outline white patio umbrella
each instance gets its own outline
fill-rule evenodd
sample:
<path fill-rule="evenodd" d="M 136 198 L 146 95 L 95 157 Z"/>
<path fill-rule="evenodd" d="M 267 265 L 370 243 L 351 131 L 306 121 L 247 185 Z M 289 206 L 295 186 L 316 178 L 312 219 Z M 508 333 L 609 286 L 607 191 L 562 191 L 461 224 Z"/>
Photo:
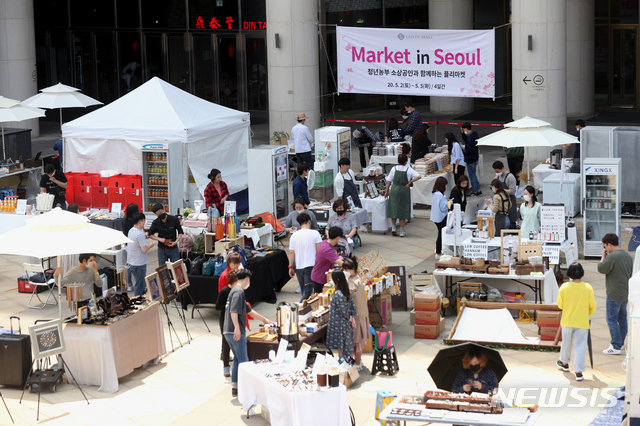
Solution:
<path fill-rule="evenodd" d="M 42 258 L 72 254 L 89 253 L 99 253 L 117 245 L 132 242 L 120 231 L 90 223 L 89 219 L 84 216 L 62 210 L 58 207 L 47 213 L 26 220 L 26 225 L 0 235 L 0 254 L 28 256 Z M 61 291 L 58 285 L 58 297 L 60 318 L 62 318 Z"/>
<path fill-rule="evenodd" d="M 482 138 L 478 139 L 478 146 L 496 146 L 508 148 L 523 147 L 527 149 L 527 173 L 530 171 L 528 155 L 528 147 L 556 147 L 554 146 L 576 143 L 580 143 L 577 138 L 569 134 L 553 128 L 550 123 L 527 116 L 509 123 L 505 124 L 505 129 L 496 132 Z"/>
<path fill-rule="evenodd" d="M 42 93 L 37 94 L 23 101 L 21 105 L 50 109 L 60 109 L 60 124 L 62 128 L 62 108 L 67 108 L 84 107 L 96 105 L 101 105 L 103 103 L 81 93 L 79 89 L 59 83 L 55 85 L 41 90 Z"/>
<path fill-rule="evenodd" d="M 3 159 L 6 160 L 6 153 L 4 129 L 4 122 L 16 122 L 41 117 L 46 116 L 44 111 L 34 107 L 23 106 L 19 101 L 0 96 L 0 125 L 2 136 Z"/>

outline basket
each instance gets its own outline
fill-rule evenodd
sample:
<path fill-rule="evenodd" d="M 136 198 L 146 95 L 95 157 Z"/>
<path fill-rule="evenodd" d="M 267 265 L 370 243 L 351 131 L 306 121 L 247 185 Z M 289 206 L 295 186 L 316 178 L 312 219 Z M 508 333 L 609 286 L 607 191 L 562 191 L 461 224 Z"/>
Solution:
<path fill-rule="evenodd" d="M 376 278 L 380 277 L 385 274 L 389 270 L 382 256 L 379 251 L 375 250 L 368 253 L 364 256 L 358 260 L 358 272 L 360 276 L 364 277 L 368 275 L 372 278 Z"/>

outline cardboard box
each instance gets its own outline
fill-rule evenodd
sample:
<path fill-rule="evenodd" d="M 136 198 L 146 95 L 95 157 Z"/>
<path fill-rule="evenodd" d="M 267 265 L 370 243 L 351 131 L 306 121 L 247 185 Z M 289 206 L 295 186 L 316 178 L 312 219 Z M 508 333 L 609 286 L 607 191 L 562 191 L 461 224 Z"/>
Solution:
<path fill-rule="evenodd" d="M 417 310 L 419 311 L 415 311 L 415 325 L 438 325 L 440 321 L 440 310 L 432 311 L 421 311 Z"/>
<path fill-rule="evenodd" d="M 346 385 L 344 386 L 348 388 L 359 378 L 359 374 L 356 366 L 352 366 L 349 370 L 345 371 L 340 371 L 339 374 L 339 379 L 340 383 Z"/>
<path fill-rule="evenodd" d="M 368 301 L 369 316 L 370 324 L 377 328 L 381 327 L 383 325 L 387 325 L 392 323 L 392 304 L 391 295 L 387 294 L 376 296 L 373 299 Z M 377 313 L 379 309 L 380 313 Z"/>
<path fill-rule="evenodd" d="M 373 336 L 371 335 L 369 335 L 369 337 L 363 349 L 363 353 L 371 353 L 373 350 Z"/>
<path fill-rule="evenodd" d="M 415 325 L 415 318 L 416 312 L 414 308 L 410 313 L 410 325 Z"/>
<path fill-rule="evenodd" d="M 441 301 L 440 296 L 432 294 L 424 294 L 420 293 L 415 295 L 414 300 L 414 308 L 416 311 L 436 311 L 440 309 Z"/>
<path fill-rule="evenodd" d="M 414 338 L 419 339 L 437 339 L 442 331 L 444 331 L 445 325 L 445 319 L 441 318 L 437 325 L 414 325 Z"/>
<path fill-rule="evenodd" d="M 540 337 L 542 341 L 554 341 L 559 326 L 554 326 L 552 327 L 539 327 L 539 331 Z M 559 341 L 562 341 L 562 334 L 560 334 L 560 338 Z"/>
<path fill-rule="evenodd" d="M 561 311 L 538 311 L 537 314 L 537 323 L 539 327 L 556 327 L 560 325 L 562 313 Z"/>
<path fill-rule="evenodd" d="M 242 248 L 244 248 L 244 236 L 241 235 L 234 239 L 227 238 L 215 242 L 215 249 L 214 254 L 225 254 L 226 250 L 234 247 L 238 245 Z M 211 244 L 212 239 L 207 236 L 216 236 L 212 233 L 205 233 L 205 254 L 212 254 L 208 251 L 207 244 Z"/>

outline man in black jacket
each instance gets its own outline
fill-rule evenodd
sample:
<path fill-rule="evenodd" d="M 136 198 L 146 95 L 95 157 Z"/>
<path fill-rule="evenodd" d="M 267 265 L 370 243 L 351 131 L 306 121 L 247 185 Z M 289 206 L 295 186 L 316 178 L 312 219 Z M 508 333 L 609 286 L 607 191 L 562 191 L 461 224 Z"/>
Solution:
<path fill-rule="evenodd" d="M 360 161 L 361 169 L 365 169 L 367 162 L 366 164 L 365 148 L 366 148 L 370 159 L 373 153 L 373 148 L 376 144 L 375 135 L 368 128 L 364 126 L 360 126 L 355 129 L 353 133 L 353 139 L 355 143 L 359 150 L 360 157 Z"/>
<path fill-rule="evenodd" d="M 476 131 L 472 131 L 472 127 L 469 122 L 465 122 L 461 128 L 461 134 L 462 138 L 465 143 L 464 158 L 471 183 L 472 189 L 471 196 L 478 196 L 482 194 L 476 172 L 479 158 L 479 154 L 477 144 L 478 135 Z"/>

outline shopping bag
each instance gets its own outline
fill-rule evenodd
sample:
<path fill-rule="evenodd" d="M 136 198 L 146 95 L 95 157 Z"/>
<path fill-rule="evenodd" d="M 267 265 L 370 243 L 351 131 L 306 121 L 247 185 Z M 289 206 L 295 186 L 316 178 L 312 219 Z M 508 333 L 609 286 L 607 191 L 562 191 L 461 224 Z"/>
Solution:
<path fill-rule="evenodd" d="M 197 256 L 191 263 L 191 269 L 190 273 L 193 275 L 202 275 L 202 270 L 205 260 L 204 256 Z"/>
<path fill-rule="evenodd" d="M 376 331 L 375 340 L 375 347 L 376 351 L 381 352 L 388 348 L 390 348 L 393 346 L 392 337 L 392 332 L 388 330 L 388 329 L 384 324 L 379 331 Z M 380 343 L 384 340 L 384 344 Z M 387 331 L 382 331 L 383 328 Z"/>
<path fill-rule="evenodd" d="M 194 244 L 192 251 L 196 253 L 204 253 L 205 251 L 205 236 L 204 232 L 195 237 Z"/>
<path fill-rule="evenodd" d="M 214 274 L 215 270 L 216 259 L 217 258 L 213 257 L 208 260 L 202 265 L 202 275 L 205 276 L 211 276 Z"/>
<path fill-rule="evenodd" d="M 241 245 L 237 245 L 232 249 L 241 255 L 241 262 L 243 267 L 245 268 L 248 267 L 249 263 L 248 262 L 246 253 L 244 249 L 239 246 Z"/>
<path fill-rule="evenodd" d="M 227 267 L 227 265 L 223 257 L 219 255 L 216 260 L 214 268 L 214 272 L 213 276 L 219 277 L 224 271 Z"/>

